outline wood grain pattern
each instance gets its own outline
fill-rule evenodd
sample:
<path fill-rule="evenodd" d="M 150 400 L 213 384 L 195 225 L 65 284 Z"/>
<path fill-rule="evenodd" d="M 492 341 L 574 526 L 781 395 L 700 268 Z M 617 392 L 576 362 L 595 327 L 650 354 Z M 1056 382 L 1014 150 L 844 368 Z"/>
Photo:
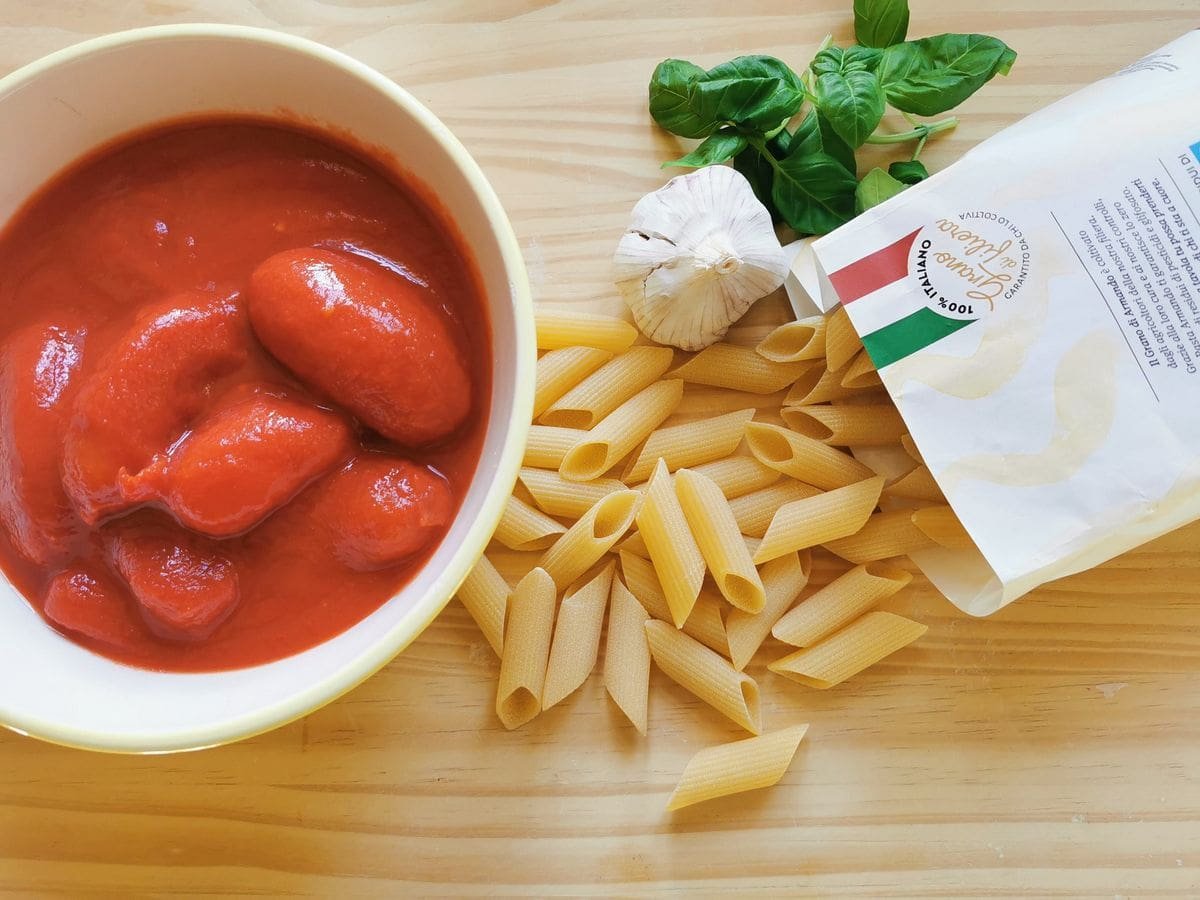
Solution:
<path fill-rule="evenodd" d="M 742 735 L 656 671 L 652 687 L 649 739 L 641 740 L 605 697 L 599 677 L 524 729 L 507 734 L 492 712 L 498 661 L 457 603 L 411 649 L 351 695 L 293 725 L 232 747 L 175 757 L 121 758 L 68 751 L 0 732 L 0 892 L 131 895 L 174 889 L 203 894 L 291 892 L 317 896 L 424 894 L 554 895 L 648 892 L 911 896 L 1194 894 L 1200 884 L 1200 553 L 1195 525 L 1094 570 L 1047 587 L 987 621 L 964 618 L 919 579 L 885 607 L 930 624 L 926 639 L 829 693 L 804 690 L 766 672 L 760 658 L 748 670 L 761 681 L 767 727 L 813 723 L 791 769 L 778 788 L 668 814 L 663 808 L 678 775 L 696 748 Z M 676 141 L 656 131 L 644 110 L 645 81 L 655 62 L 668 54 L 711 64 L 742 52 L 769 52 L 802 65 L 824 33 L 849 36 L 849 0 L 703 2 L 430 0 L 393 6 L 350 0 L 44 0 L 0 0 L 0 72 L 93 34 L 146 24 L 206 20 L 276 27 L 338 46 L 397 79 L 446 120 L 483 164 L 516 223 L 538 300 L 619 310 L 609 279 L 610 252 L 634 200 L 663 181 L 657 162 L 677 154 Z M 1004 125 L 1195 27 L 1194 6 L 1184 0 L 913 0 L 915 29 L 996 32 L 1021 51 L 1016 68 L 962 108 L 963 126 L 926 152 L 935 169 Z M 783 318 L 780 303 L 767 302 L 738 331 L 749 340 Z M 684 402 L 692 412 L 727 410 L 701 393 Z M 834 565 L 822 556 L 813 582 L 829 581 Z M 529 563 L 508 555 L 509 575 Z"/>

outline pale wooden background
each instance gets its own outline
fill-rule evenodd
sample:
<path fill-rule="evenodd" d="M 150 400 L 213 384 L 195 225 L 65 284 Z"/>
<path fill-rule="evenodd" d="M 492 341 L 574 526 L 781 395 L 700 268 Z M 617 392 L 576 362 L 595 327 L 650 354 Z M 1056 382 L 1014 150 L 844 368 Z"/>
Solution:
<path fill-rule="evenodd" d="M 700 746 L 739 735 L 656 674 L 649 739 L 641 741 L 611 708 L 596 682 L 522 731 L 506 734 L 491 713 L 496 662 L 457 603 L 412 648 L 364 686 L 302 722 L 232 747 L 174 757 L 121 758 L 67 751 L 0 731 L 0 889 L 30 893 L 299 893 L 324 896 L 471 893 L 526 895 L 716 891 L 884 896 L 1200 894 L 1200 528 L 1192 527 L 1098 569 L 1043 590 L 987 621 L 969 620 L 923 586 L 893 604 L 933 626 L 926 640 L 838 690 L 822 694 L 763 676 L 768 722 L 812 721 L 811 733 L 779 788 L 668 815 L 663 804 L 687 758 Z M 483 2 L 429 0 L 394 6 L 342 0 L 42 0 L 0 0 L 0 72 L 94 34 L 146 24 L 207 20 L 276 27 L 333 44 L 396 78 L 447 121 L 486 168 L 516 224 L 538 299 L 617 309 L 608 281 L 608 256 L 634 200 L 663 181 L 656 162 L 675 153 L 644 112 L 644 84 L 655 62 L 671 54 L 710 65 L 743 52 L 771 52 L 802 66 L 826 31 L 848 36 L 850 0 Z M 964 125 L 925 154 L 939 166 L 1014 119 L 1146 53 L 1197 24 L 1195 0 L 913 0 L 915 32 L 996 32 L 1022 53 L 1016 69 L 963 108 Z M 1112 135 L 1080 135 L 1080 143 L 1122 138 L 1117 122 Z"/>

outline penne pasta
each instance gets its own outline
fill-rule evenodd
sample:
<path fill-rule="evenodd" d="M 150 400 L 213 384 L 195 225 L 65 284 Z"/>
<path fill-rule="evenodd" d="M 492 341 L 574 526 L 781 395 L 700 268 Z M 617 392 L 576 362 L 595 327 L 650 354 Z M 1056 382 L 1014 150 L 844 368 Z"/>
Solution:
<path fill-rule="evenodd" d="M 554 581 L 561 590 L 580 577 L 619 541 L 632 525 L 642 503 L 642 495 L 635 491 L 623 490 L 603 497 L 553 544 L 542 558 L 541 565 Z"/>
<path fill-rule="evenodd" d="M 848 389 L 857 390 L 872 388 L 881 385 L 882 381 L 867 351 L 864 349 L 852 360 L 842 377 L 842 386 Z"/>
<path fill-rule="evenodd" d="M 456 595 L 477 625 L 498 657 L 502 652 L 505 616 L 510 590 L 508 585 L 485 554 L 481 557 L 459 587 Z"/>
<path fill-rule="evenodd" d="M 783 778 L 808 728 L 806 723 L 763 735 L 702 749 L 691 758 L 667 804 L 667 810 L 672 811 L 712 799 L 775 785 Z"/>
<path fill-rule="evenodd" d="M 837 446 L 895 446 L 906 431 L 906 426 L 895 407 L 890 404 L 874 405 L 846 405 L 838 406 L 820 405 L 785 409 L 780 413 L 788 427 L 800 434 L 826 444 Z"/>
<path fill-rule="evenodd" d="M 813 405 L 843 398 L 853 394 L 852 390 L 842 386 L 841 381 L 844 371 L 831 369 L 818 364 L 798 376 L 784 398 L 783 405 L 789 407 Z"/>
<path fill-rule="evenodd" d="M 670 415 L 682 398 L 683 382 L 676 379 L 654 383 L 625 402 L 589 431 L 583 433 L 579 441 L 567 452 L 559 466 L 559 472 L 566 480 L 587 481 L 600 477 L 628 454 Z"/>
<path fill-rule="evenodd" d="M 787 678 L 818 689 L 828 689 L 839 684 L 921 637 L 929 629 L 924 625 L 889 612 L 875 611 L 868 613 L 814 646 L 800 650 L 768 665 L 770 670 Z"/>
<path fill-rule="evenodd" d="M 512 550 L 528 551 L 545 549 L 555 543 L 567 530 L 563 525 L 514 496 L 510 496 L 506 504 L 493 537 L 497 541 Z"/>
<path fill-rule="evenodd" d="M 675 476 L 675 490 L 688 527 L 721 594 L 734 607 L 749 613 L 756 613 L 762 610 L 765 598 L 763 585 L 727 500 L 714 482 L 687 469 L 680 469 Z"/>
<path fill-rule="evenodd" d="M 790 386 L 805 371 L 815 365 L 811 361 L 784 363 L 774 362 L 760 355 L 752 348 L 739 347 L 718 342 L 701 351 L 673 372 L 671 376 L 688 382 L 760 394 L 770 394 Z"/>
<path fill-rule="evenodd" d="M 857 533 L 852 533 L 841 538 L 821 542 L 826 549 L 852 563 L 858 564 L 900 556 L 919 550 L 935 546 L 934 541 L 913 523 L 913 511 L 903 509 L 873 514 Z"/>
<path fill-rule="evenodd" d="M 936 482 L 927 467 L 923 465 L 918 465 L 906 474 L 892 482 L 884 489 L 884 494 L 898 498 L 939 502 L 945 503 L 945 498 Z"/>
<path fill-rule="evenodd" d="M 827 316 L 817 315 L 780 325 L 764 338 L 755 349 L 760 355 L 769 360 L 780 363 L 790 363 L 821 358 L 825 355 L 825 339 Z"/>
<path fill-rule="evenodd" d="M 594 668 L 598 655 L 602 627 L 612 585 L 615 563 L 611 562 L 588 582 L 576 590 L 567 592 L 559 605 L 549 657 L 542 696 L 542 710 L 549 709 L 580 687 Z"/>
<path fill-rule="evenodd" d="M 626 585 L 651 617 L 667 622 L 672 622 L 672 615 L 662 585 L 652 564 L 647 560 L 622 551 L 620 555 L 622 571 Z M 703 585 L 691 612 L 683 626 L 682 631 L 706 646 L 724 655 L 729 653 L 723 614 L 723 602 L 718 595 Z"/>
<path fill-rule="evenodd" d="M 573 387 L 546 409 L 539 420 L 547 425 L 586 429 L 591 428 L 624 402 L 661 378 L 673 362 L 673 351 L 666 347 L 645 346 L 634 347 L 615 357 Z"/>
<path fill-rule="evenodd" d="M 564 394 L 611 358 L 612 354 L 608 351 L 589 347 L 571 346 L 547 352 L 537 361 L 533 415 L 535 419 Z"/>
<path fill-rule="evenodd" d="M 845 367 L 863 347 L 862 343 L 844 307 L 839 304 L 828 316 L 825 340 L 825 355 L 828 368 L 835 371 Z"/>
<path fill-rule="evenodd" d="M 905 452 L 919 464 L 924 465 L 925 462 L 922 456 L 910 434 L 901 436 L 900 443 Z"/>
<path fill-rule="evenodd" d="M 650 663 L 651 658 L 644 625 L 651 618 L 634 596 L 618 578 L 613 578 L 609 604 L 608 627 L 604 666 L 604 684 L 609 695 L 640 734 L 645 735 L 647 731 L 647 721 Z"/>
<path fill-rule="evenodd" d="M 650 559 L 664 589 L 673 622 L 679 628 L 687 620 L 699 594 L 705 571 L 705 563 L 678 501 L 673 481 L 664 462 L 660 460 L 647 487 L 645 499 L 638 514 L 637 526 L 645 542 Z"/>
<path fill-rule="evenodd" d="M 588 433 L 580 430 L 540 425 L 533 425 L 528 429 L 526 447 L 522 465 L 526 467 L 550 469 L 558 469 L 569 450 L 577 444 Z"/>
<path fill-rule="evenodd" d="M 540 711 L 554 620 L 556 592 L 553 581 L 543 569 L 535 568 L 516 585 L 510 597 L 496 700 L 496 713 L 505 727 L 510 730 L 531 721 Z"/>
<path fill-rule="evenodd" d="M 519 480 L 529 492 L 537 506 L 548 515 L 576 519 L 583 515 L 601 499 L 609 494 L 626 489 L 623 483 L 614 479 L 599 479 L 588 482 L 575 482 L 565 480 L 555 471 L 525 467 L 520 470 Z"/>
<path fill-rule="evenodd" d="M 779 640 L 798 647 L 810 647 L 863 615 L 882 600 L 895 594 L 911 582 L 911 574 L 903 570 L 877 562 L 852 568 L 798 604 L 774 624 L 770 632 Z"/>
<path fill-rule="evenodd" d="M 818 441 L 776 425 L 752 422 L 746 425 L 746 439 L 751 452 L 763 463 L 799 480 L 825 490 L 843 487 L 870 477 L 872 470 L 845 453 Z"/>
<path fill-rule="evenodd" d="M 644 539 L 640 531 L 634 531 L 624 540 L 617 545 L 615 549 L 619 552 L 626 552 L 645 560 L 649 560 L 649 553 L 646 547 Z"/>
<path fill-rule="evenodd" d="M 731 500 L 772 485 L 780 479 L 781 473 L 761 463 L 753 456 L 731 456 L 727 458 L 694 466 L 693 471 L 703 475 L 716 483 L 726 498 Z"/>
<path fill-rule="evenodd" d="M 535 313 L 536 336 L 538 349 L 553 350 L 578 346 L 591 347 L 619 353 L 633 345 L 639 333 L 634 325 L 615 317 L 558 309 L 536 308 Z"/>
<path fill-rule="evenodd" d="M 786 504 L 775 513 L 754 559 L 756 565 L 794 551 L 820 545 L 829 546 L 830 542 L 854 534 L 864 527 L 878 503 L 884 478 L 876 476 L 852 485 Z"/>
<path fill-rule="evenodd" d="M 766 533 L 773 517 L 779 508 L 787 503 L 821 494 L 821 490 L 790 478 L 771 486 L 730 500 L 729 505 L 740 530 L 743 535 L 760 538 Z"/>
<path fill-rule="evenodd" d="M 811 571 L 811 554 L 808 550 L 781 556 L 764 564 L 760 570 L 765 596 L 764 607 L 757 615 L 734 609 L 726 618 L 726 629 L 730 660 L 736 669 L 743 670 L 758 650 L 776 622 L 785 614 L 807 584 Z"/>
<path fill-rule="evenodd" d="M 842 397 L 833 398 L 830 402 L 832 406 L 892 405 L 893 405 L 888 391 L 881 386 L 874 388 L 853 391 Z"/>
<path fill-rule="evenodd" d="M 625 470 L 624 479 L 627 483 L 637 483 L 648 479 L 659 459 L 664 460 L 670 472 L 685 466 L 689 467 L 729 457 L 742 441 L 747 423 L 755 416 L 755 409 L 745 409 L 723 415 L 658 429 L 650 434 L 637 457 Z"/>
<path fill-rule="evenodd" d="M 923 533 L 934 543 L 944 548 L 956 550 L 973 550 L 977 549 L 973 540 L 951 508 L 947 505 L 920 508 L 912 512 L 911 520 L 914 526 Z"/>
<path fill-rule="evenodd" d="M 653 661 L 664 674 L 706 703 L 755 735 L 761 732 L 761 714 L 758 686 L 752 678 L 734 669 L 730 662 L 712 650 L 673 628 L 667 623 L 651 619 L 644 624 Z"/>

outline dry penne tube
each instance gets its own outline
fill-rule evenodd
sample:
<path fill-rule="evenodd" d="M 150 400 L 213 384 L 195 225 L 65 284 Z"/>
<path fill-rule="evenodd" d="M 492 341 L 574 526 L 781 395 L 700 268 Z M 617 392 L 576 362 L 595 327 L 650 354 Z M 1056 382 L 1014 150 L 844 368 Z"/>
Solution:
<path fill-rule="evenodd" d="M 567 530 L 563 525 L 515 496 L 510 496 L 506 504 L 493 537 L 497 541 L 512 550 L 528 551 L 545 549 L 555 543 Z"/>
<path fill-rule="evenodd" d="M 632 525 L 642 503 L 642 495 L 635 491 L 627 490 L 609 494 L 602 498 L 549 548 L 541 561 L 541 565 L 561 590 L 578 579 L 620 540 Z"/>
<path fill-rule="evenodd" d="M 609 598 L 615 564 L 611 562 L 585 584 L 565 594 L 559 605 L 542 696 L 542 710 L 549 709 L 580 687 L 594 668 L 597 659 L 605 612 Z"/>
<path fill-rule="evenodd" d="M 687 524 L 718 589 L 728 602 L 736 608 L 751 613 L 760 612 L 765 601 L 763 584 L 742 536 L 728 502 L 715 483 L 704 476 L 681 468 L 675 475 L 675 490 Z"/>
<path fill-rule="evenodd" d="M 591 347 L 618 353 L 632 346 L 639 333 L 635 326 L 621 319 L 609 316 L 558 309 L 536 308 L 535 313 L 536 336 L 538 349 L 551 350 L 577 346 Z"/>
<path fill-rule="evenodd" d="M 537 361 L 533 415 L 535 419 L 560 397 L 612 357 L 609 351 L 588 347 L 573 346 L 547 352 Z"/>
<path fill-rule="evenodd" d="M 840 538 L 821 542 L 826 549 L 848 561 L 857 564 L 892 558 L 934 546 L 934 541 L 913 523 L 912 510 L 901 509 L 873 514 L 862 528 Z"/>
<path fill-rule="evenodd" d="M 834 370 L 818 364 L 798 376 L 785 396 L 783 402 L 784 406 L 803 406 L 828 402 L 853 394 L 852 390 L 842 386 L 841 381 L 845 370 Z"/>
<path fill-rule="evenodd" d="M 746 425 L 746 439 L 750 450 L 762 463 L 796 479 L 825 490 L 841 487 L 863 480 L 873 474 L 871 469 L 847 454 L 812 438 L 802 435 L 780 426 L 767 423 L 751 422 Z"/>
<path fill-rule="evenodd" d="M 866 524 L 878 502 L 884 478 L 877 476 L 852 485 L 786 504 L 775 513 L 754 559 L 756 565 L 791 552 L 822 544 L 828 546 L 830 542 L 856 533 Z"/>
<path fill-rule="evenodd" d="M 787 678 L 818 689 L 827 689 L 837 685 L 918 639 L 928 630 L 927 626 L 889 612 L 873 610 L 814 646 L 802 649 L 769 664 L 770 670 Z"/>
<path fill-rule="evenodd" d="M 770 394 L 783 389 L 792 384 L 800 374 L 815 365 L 810 361 L 787 363 L 777 363 L 762 356 L 752 348 L 740 347 L 718 342 L 701 351 L 673 372 L 671 377 L 680 378 L 687 382 L 761 394 Z"/>
<path fill-rule="evenodd" d="M 938 485 L 927 467 L 923 465 L 918 465 L 906 474 L 888 484 L 884 491 L 886 495 L 899 498 L 940 502 L 945 502 L 945 498 Z"/>
<path fill-rule="evenodd" d="M 776 484 L 730 500 L 729 504 L 739 528 L 743 535 L 760 538 L 765 534 L 775 514 L 781 506 L 791 502 L 821 494 L 821 490 L 801 482 L 788 478 Z"/>
<path fill-rule="evenodd" d="M 637 517 L 637 527 L 645 542 L 648 553 L 664 590 L 674 624 L 680 628 L 691 613 L 704 578 L 705 562 L 678 500 L 672 478 L 664 462 L 660 460 L 647 486 L 645 498 Z"/>
<path fill-rule="evenodd" d="M 936 544 L 947 549 L 962 550 L 976 549 L 976 545 L 952 509 L 947 505 L 921 508 L 913 511 L 911 518 L 913 524 Z"/>
<path fill-rule="evenodd" d="M 781 473 L 774 469 L 764 465 L 751 455 L 746 456 L 732 456 L 727 458 L 694 466 L 692 470 L 713 480 L 722 491 L 726 498 L 731 500 L 772 485 L 780 479 Z"/>
<path fill-rule="evenodd" d="M 903 449 L 919 464 L 926 465 L 922 456 L 910 434 L 906 434 L 901 437 L 900 442 Z"/>
<path fill-rule="evenodd" d="M 863 349 L 851 362 L 842 377 L 842 383 L 843 387 L 854 390 L 868 389 L 880 385 L 882 381 L 867 351 Z"/>
<path fill-rule="evenodd" d="M 646 547 L 644 538 L 640 531 L 635 531 L 618 544 L 614 549 L 618 552 L 626 552 L 632 555 L 639 557 L 644 560 L 649 560 L 649 553 Z"/>
<path fill-rule="evenodd" d="M 573 482 L 562 478 L 556 471 L 526 467 L 520 470 L 519 479 L 529 492 L 537 506 L 548 515 L 576 519 L 583 515 L 602 498 L 612 493 L 626 489 L 623 483 L 614 479 L 599 479 L 588 482 Z"/>
<path fill-rule="evenodd" d="M 569 450 L 577 444 L 588 433 L 582 430 L 540 425 L 533 425 L 528 429 L 525 453 L 523 459 L 523 466 L 535 468 L 557 469 Z"/>
<path fill-rule="evenodd" d="M 542 568 L 535 568 L 516 585 L 509 599 L 496 702 L 496 712 L 504 726 L 511 730 L 533 719 L 540 711 L 555 613 L 556 588 L 549 575 Z"/>
<path fill-rule="evenodd" d="M 728 660 L 664 622 L 651 619 L 644 624 L 654 662 L 664 674 L 735 723 L 755 734 L 761 733 L 761 713 L 758 686 L 752 678 L 736 670 Z"/>
<path fill-rule="evenodd" d="M 632 348 L 613 358 L 568 391 L 545 410 L 539 419 L 543 424 L 583 429 L 589 429 L 628 399 L 658 380 L 668 370 L 674 358 L 671 348 L 644 346 Z"/>
<path fill-rule="evenodd" d="M 456 595 L 466 609 L 498 656 L 502 653 L 505 616 L 511 589 L 485 554 L 481 557 L 460 585 Z"/>
<path fill-rule="evenodd" d="M 840 305 L 828 314 L 825 341 L 825 353 L 828 369 L 836 371 L 845 367 L 863 347 L 861 340 L 844 307 Z"/>
<path fill-rule="evenodd" d="M 893 405 L 893 402 L 887 390 L 881 387 L 852 391 L 845 396 L 834 398 L 829 401 L 832 406 L 885 405 Z"/>
<path fill-rule="evenodd" d="M 607 692 L 622 712 L 640 734 L 646 735 L 647 721 L 650 661 L 649 646 L 644 627 L 650 616 L 619 578 L 613 578 L 611 587 L 604 667 L 604 681 Z"/>
<path fill-rule="evenodd" d="M 769 360 L 780 363 L 790 363 L 821 358 L 825 353 L 825 338 L 827 319 L 824 315 L 818 315 L 780 325 L 764 338 L 755 349 L 762 356 Z"/>
<path fill-rule="evenodd" d="M 858 618 L 884 599 L 897 593 L 911 581 L 911 573 L 877 561 L 853 568 L 799 603 L 773 625 L 771 632 L 779 640 L 798 647 L 811 646 Z"/>
<path fill-rule="evenodd" d="M 755 409 L 744 409 L 722 415 L 658 429 L 651 433 L 635 459 L 626 469 L 623 476 L 626 483 L 635 484 L 648 479 L 659 459 L 663 460 L 671 471 L 727 458 L 736 450 L 744 435 L 746 426 L 754 417 Z"/>
<path fill-rule="evenodd" d="M 691 758 L 667 804 L 667 810 L 672 811 L 712 799 L 775 785 L 783 778 L 808 728 L 806 723 L 763 735 L 702 749 Z"/>
<path fill-rule="evenodd" d="M 640 443 L 672 413 L 682 397 L 683 382 L 677 379 L 654 383 L 625 402 L 589 431 L 581 433 L 582 437 L 564 456 L 559 467 L 560 474 L 568 480 L 587 481 L 600 477 L 622 459 Z"/>
<path fill-rule="evenodd" d="M 736 669 L 743 670 L 758 650 L 776 622 L 785 614 L 807 584 L 811 570 L 811 553 L 806 550 L 798 553 L 789 553 L 768 562 L 761 567 L 760 574 L 764 588 L 765 600 L 763 609 L 755 615 L 734 609 L 727 615 L 725 624 L 730 658 Z"/>
<path fill-rule="evenodd" d="M 890 404 L 874 405 L 849 405 L 839 406 L 819 405 L 783 409 L 781 415 L 789 428 L 807 437 L 835 446 L 895 446 L 906 431 L 906 426 L 896 408 Z"/>
<path fill-rule="evenodd" d="M 621 570 L 628 588 L 652 617 L 667 622 L 673 621 L 662 585 L 652 563 L 641 557 L 622 551 L 619 555 L 621 562 Z M 683 632 L 717 652 L 726 655 L 729 649 L 725 631 L 723 602 L 719 596 L 705 585 L 701 589 L 692 610 L 682 628 Z"/>

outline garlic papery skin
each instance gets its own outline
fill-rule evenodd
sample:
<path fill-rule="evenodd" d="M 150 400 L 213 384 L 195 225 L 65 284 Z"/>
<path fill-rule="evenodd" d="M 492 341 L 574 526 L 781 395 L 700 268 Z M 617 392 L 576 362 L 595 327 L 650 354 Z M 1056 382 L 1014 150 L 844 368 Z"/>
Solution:
<path fill-rule="evenodd" d="M 614 259 L 616 284 L 642 332 L 653 340 L 692 352 L 718 342 L 755 301 L 779 288 L 788 272 L 788 261 L 776 237 L 770 215 L 743 176 L 728 166 L 712 165 L 672 179 L 664 187 L 643 197 L 634 207 L 631 221 L 618 245 Z"/>

